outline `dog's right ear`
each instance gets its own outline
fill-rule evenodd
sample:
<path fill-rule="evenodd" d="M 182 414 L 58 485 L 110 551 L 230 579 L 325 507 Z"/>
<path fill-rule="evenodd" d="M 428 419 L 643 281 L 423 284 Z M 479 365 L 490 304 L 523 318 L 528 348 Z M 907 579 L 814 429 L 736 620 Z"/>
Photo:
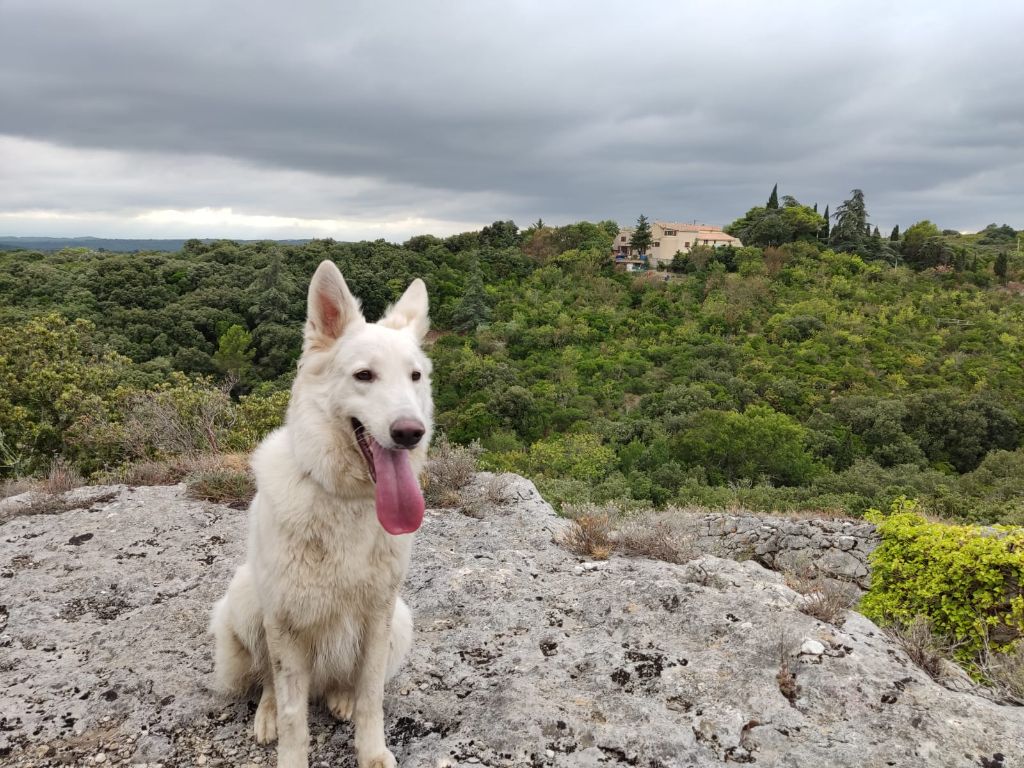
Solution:
<path fill-rule="evenodd" d="M 352 323 L 364 322 L 358 299 L 350 292 L 340 271 L 332 261 L 324 260 L 319 265 L 311 281 L 308 293 L 307 318 L 304 337 L 304 352 L 322 350 L 330 347 Z"/>

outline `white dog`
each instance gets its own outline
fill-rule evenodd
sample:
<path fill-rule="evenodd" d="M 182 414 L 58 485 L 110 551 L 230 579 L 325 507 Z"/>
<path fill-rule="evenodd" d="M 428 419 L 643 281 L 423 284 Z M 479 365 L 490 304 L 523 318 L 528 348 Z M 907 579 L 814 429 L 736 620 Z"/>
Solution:
<path fill-rule="evenodd" d="M 322 698 L 336 718 L 353 720 L 359 768 L 392 768 L 397 762 L 385 743 L 382 700 L 385 682 L 397 671 L 411 643 L 412 617 L 398 593 L 406 573 L 412 539 L 424 515 L 424 501 L 417 479 L 424 462 L 432 428 L 431 363 L 419 347 L 428 329 L 428 299 L 424 283 L 417 278 L 377 324 L 368 324 L 336 265 L 326 260 L 319 265 L 309 288 L 304 344 L 284 426 L 267 437 L 251 458 L 258 491 L 251 505 L 247 560 L 236 572 L 224 597 L 213 607 L 211 629 L 215 637 L 215 674 L 220 688 L 240 692 L 259 682 L 263 690 L 253 726 L 258 743 L 278 741 L 278 768 L 305 768 L 308 764 L 308 701 Z"/>

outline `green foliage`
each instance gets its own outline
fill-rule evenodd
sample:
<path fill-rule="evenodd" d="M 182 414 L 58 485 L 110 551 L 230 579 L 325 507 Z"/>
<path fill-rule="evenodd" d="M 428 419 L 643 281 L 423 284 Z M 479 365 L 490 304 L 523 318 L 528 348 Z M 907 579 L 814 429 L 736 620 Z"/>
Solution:
<path fill-rule="evenodd" d="M 948 263 L 950 259 L 951 253 L 948 249 L 940 231 L 936 225 L 926 219 L 909 227 L 904 234 L 901 249 L 908 265 L 917 268 L 926 268 Z"/>
<path fill-rule="evenodd" d="M 1000 251 L 994 264 L 994 272 L 1001 284 L 1006 284 L 1007 280 L 1009 262 L 1007 253 L 1004 251 Z"/>
<path fill-rule="evenodd" d="M 697 413 L 672 441 L 673 453 L 685 466 L 702 466 L 713 483 L 763 479 L 773 484 L 796 485 L 808 482 L 820 469 L 806 447 L 806 430 L 790 416 L 776 412 L 767 406 L 757 405 L 740 412 L 706 409 Z"/>
<path fill-rule="evenodd" d="M 452 311 L 451 324 L 455 330 L 466 332 L 473 332 L 482 324 L 489 320 L 491 313 L 478 262 L 474 262 L 471 276 L 464 294 Z"/>
<path fill-rule="evenodd" d="M 242 381 L 248 377 L 252 368 L 252 362 L 255 355 L 255 350 L 249 348 L 253 337 L 242 325 L 232 324 L 220 338 L 217 352 L 213 355 L 213 360 L 219 370 L 234 381 L 238 382 Z"/>
<path fill-rule="evenodd" d="M 952 269 L 917 271 L 889 265 L 904 261 L 893 243 L 861 233 L 868 245 L 854 253 L 825 249 L 818 238 L 826 220 L 793 199 L 785 195 L 771 214 L 793 240 L 777 247 L 695 248 L 675 262 L 671 280 L 651 281 L 613 272 L 608 256 L 619 228 L 613 221 L 519 230 L 510 221 L 446 238 L 419 236 L 403 245 L 315 241 L 299 246 L 194 241 L 177 254 L 0 253 L 0 413 L 0 459 L 7 474 L 35 471 L 62 454 L 87 475 L 131 461 L 213 449 L 246 451 L 281 422 L 300 345 L 308 278 L 322 258 L 334 259 L 373 319 L 418 275 L 427 282 L 431 297 L 436 423 L 457 443 L 482 442 L 486 462 L 531 474 L 554 500 L 599 500 L 621 497 L 656 503 L 743 504 L 756 510 L 829 509 L 855 514 L 905 493 L 950 516 L 976 521 L 1023 521 L 1024 478 L 1019 462 L 1024 376 L 1019 360 L 1024 339 L 1024 301 L 1012 291 L 994 290 L 994 262 L 1005 245 L 983 244 L 988 235 L 936 235 L 955 256 Z M 70 339 L 57 343 L 43 333 L 61 325 Z M 245 372 L 229 394 L 220 378 Z"/>
<path fill-rule="evenodd" d="M 269 433 L 283 424 L 291 392 L 285 389 L 266 393 L 255 393 L 242 396 L 234 407 L 234 420 L 229 428 L 225 443 L 227 448 L 238 451 L 251 451 Z"/>
<path fill-rule="evenodd" d="M 868 216 L 863 191 L 855 188 L 851 193 L 851 197 L 843 202 L 837 209 L 834 215 L 835 223 L 831 230 L 828 241 L 839 251 L 855 252 L 861 250 L 865 245 L 870 233 L 868 229 Z"/>
<path fill-rule="evenodd" d="M 651 229 L 646 217 L 642 213 L 638 218 L 633 232 L 631 236 L 630 244 L 631 248 L 641 255 L 645 254 L 653 241 L 653 237 Z"/>
<path fill-rule="evenodd" d="M 802 205 L 793 197 L 785 195 L 781 209 L 779 206 L 776 186 L 767 206 L 751 208 L 743 217 L 732 222 L 724 228 L 726 232 L 738 238 L 747 246 L 776 246 L 795 241 L 816 241 L 825 221 L 812 207 Z"/>
<path fill-rule="evenodd" d="M 900 497 L 886 514 L 872 509 L 867 518 L 876 524 L 883 541 L 872 555 L 872 586 L 860 605 L 860 610 L 875 621 L 908 625 L 918 616 L 927 616 L 936 631 L 958 643 L 956 654 L 963 661 L 971 662 L 984 650 L 986 639 L 998 650 L 1007 650 L 1024 635 L 1024 530 L 1001 527 L 984 528 L 928 522 L 917 510 L 917 503 Z"/>
<path fill-rule="evenodd" d="M 92 324 L 86 320 L 70 321 L 60 315 L 48 314 L 18 324 L 0 328 L 0 476 L 27 474 L 48 465 L 53 456 L 63 456 L 87 471 L 105 458 L 94 453 L 95 446 L 87 438 L 94 427 L 103 425 L 117 409 L 123 393 L 122 387 L 130 378 L 130 361 L 94 343 Z"/>
<path fill-rule="evenodd" d="M 980 234 L 980 241 L 984 244 L 997 245 L 1012 244 L 1016 242 L 1018 235 L 1013 228 L 1006 224 L 998 227 L 994 222 L 984 228 Z"/>

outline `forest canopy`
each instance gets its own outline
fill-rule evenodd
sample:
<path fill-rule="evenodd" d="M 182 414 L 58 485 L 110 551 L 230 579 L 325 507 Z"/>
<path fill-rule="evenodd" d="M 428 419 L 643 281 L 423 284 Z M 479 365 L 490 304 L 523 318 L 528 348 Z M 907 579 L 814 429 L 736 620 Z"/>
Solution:
<path fill-rule="evenodd" d="M 417 276 L 430 291 L 438 426 L 455 442 L 481 441 L 485 466 L 528 474 L 553 502 L 620 499 L 659 504 L 742 504 L 755 509 L 834 509 L 857 515 L 906 494 L 943 514 L 967 520 L 1023 522 L 1024 312 L 1016 230 L 995 223 L 976 235 L 951 234 L 924 220 L 882 237 L 869 223 L 862 193 L 857 190 L 831 216 L 778 193 L 726 227 L 745 242 L 742 248 L 698 249 L 677 256 L 670 273 L 616 273 L 609 253 L 619 226 L 610 222 L 519 228 L 509 220 L 448 238 L 421 235 L 404 243 L 315 241 L 299 244 L 188 241 L 180 252 L 109 253 L 77 248 L 50 253 L 23 250 L 0 253 L 0 474 L 38 473 L 58 454 L 87 474 L 180 450 L 144 428 L 158 411 L 190 419 L 204 450 L 246 449 L 281 419 L 298 353 L 308 279 L 321 259 L 334 259 L 372 320 Z"/>

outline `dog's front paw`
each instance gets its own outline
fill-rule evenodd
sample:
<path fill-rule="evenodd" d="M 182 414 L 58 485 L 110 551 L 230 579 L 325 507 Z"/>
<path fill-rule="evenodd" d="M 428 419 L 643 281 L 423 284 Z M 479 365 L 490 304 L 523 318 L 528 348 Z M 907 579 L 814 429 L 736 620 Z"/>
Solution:
<path fill-rule="evenodd" d="M 273 697 L 263 696 L 256 711 L 254 721 L 254 735 L 258 744 L 268 744 L 274 742 L 277 738 L 277 721 L 276 702 Z"/>
<path fill-rule="evenodd" d="M 382 754 L 375 755 L 374 757 L 367 759 L 360 758 L 358 762 L 359 768 L 397 768 L 397 763 L 395 757 L 389 750 L 385 750 Z"/>

